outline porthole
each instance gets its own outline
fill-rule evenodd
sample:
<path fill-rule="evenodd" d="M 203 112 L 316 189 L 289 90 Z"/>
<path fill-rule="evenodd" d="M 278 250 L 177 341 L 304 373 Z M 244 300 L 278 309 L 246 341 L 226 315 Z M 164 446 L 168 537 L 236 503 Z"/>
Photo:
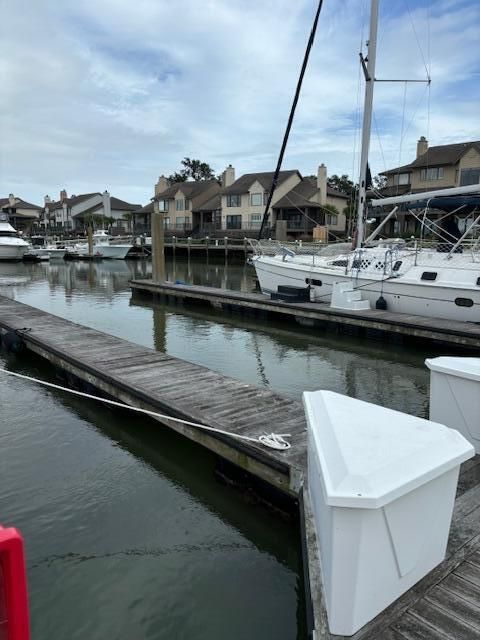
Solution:
<path fill-rule="evenodd" d="M 311 285 L 322 287 L 322 281 L 320 280 L 310 278 L 306 278 L 305 280 L 306 284 Z"/>
<path fill-rule="evenodd" d="M 472 299 L 466 298 L 456 298 L 454 303 L 458 306 L 465 307 L 472 307 L 474 303 Z"/>
<path fill-rule="evenodd" d="M 396 261 L 393 267 L 393 271 L 395 272 L 399 270 L 402 264 L 402 262 L 403 261 L 399 260 L 397 261 Z"/>
<path fill-rule="evenodd" d="M 437 272 L 423 272 L 421 276 L 421 280 L 432 281 L 436 280 L 437 276 Z"/>

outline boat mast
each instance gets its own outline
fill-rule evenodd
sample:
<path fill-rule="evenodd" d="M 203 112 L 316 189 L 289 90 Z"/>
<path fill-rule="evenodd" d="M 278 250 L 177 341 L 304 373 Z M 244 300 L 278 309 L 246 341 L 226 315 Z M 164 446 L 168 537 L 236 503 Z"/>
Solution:
<path fill-rule="evenodd" d="M 357 223 L 355 249 L 361 247 L 364 239 L 366 196 L 366 184 L 368 159 L 370 142 L 374 87 L 378 22 L 378 16 L 379 0 L 371 0 L 370 29 L 367 53 L 366 65 L 362 54 L 360 53 L 361 60 L 365 75 L 366 82 L 363 119 L 362 139 L 360 169 L 359 188 L 357 216 Z"/>

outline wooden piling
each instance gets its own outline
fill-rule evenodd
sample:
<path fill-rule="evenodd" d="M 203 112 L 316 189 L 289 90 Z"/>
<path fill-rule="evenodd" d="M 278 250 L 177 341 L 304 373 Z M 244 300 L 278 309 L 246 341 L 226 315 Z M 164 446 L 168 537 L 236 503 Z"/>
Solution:
<path fill-rule="evenodd" d="M 154 200 L 154 211 L 151 217 L 152 259 L 152 281 L 158 283 L 165 281 L 165 267 L 164 244 L 164 213 L 159 211 L 158 201 Z"/>

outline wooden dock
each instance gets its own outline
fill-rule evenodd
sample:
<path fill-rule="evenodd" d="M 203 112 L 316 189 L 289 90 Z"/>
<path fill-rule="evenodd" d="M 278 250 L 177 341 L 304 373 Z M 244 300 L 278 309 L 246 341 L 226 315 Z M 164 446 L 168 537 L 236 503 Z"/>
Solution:
<path fill-rule="evenodd" d="M 308 495 L 303 486 L 306 466 L 306 428 L 303 409 L 299 402 L 216 373 L 205 368 L 68 321 L 4 297 L 0 297 L 0 333 L 16 331 L 26 348 L 64 371 L 71 381 L 81 381 L 88 389 L 131 405 L 156 411 L 231 432 L 247 435 L 258 435 L 265 432 L 290 433 L 292 448 L 284 452 L 271 450 L 218 433 L 209 433 L 166 421 L 165 425 L 210 450 L 274 492 L 289 498 L 290 504 L 300 504 L 300 511 L 309 628 L 312 640 L 340 640 L 328 632 L 319 567 L 317 543 Z M 480 455 L 462 465 L 446 560 L 355 635 L 353 640 L 469 640 L 480 636 Z"/>
<path fill-rule="evenodd" d="M 472 323 L 459 322 L 374 310 L 360 312 L 331 309 L 329 305 L 324 303 L 289 303 L 271 299 L 260 293 L 241 292 L 210 287 L 168 283 L 157 284 L 150 280 L 135 280 L 130 283 L 133 293 L 146 294 L 164 299 L 194 304 L 206 304 L 223 313 L 237 312 L 250 315 L 254 314 L 266 320 L 270 317 L 289 321 L 321 330 L 329 328 L 352 335 L 399 340 L 428 342 L 473 351 L 480 349 L 480 325 Z"/>

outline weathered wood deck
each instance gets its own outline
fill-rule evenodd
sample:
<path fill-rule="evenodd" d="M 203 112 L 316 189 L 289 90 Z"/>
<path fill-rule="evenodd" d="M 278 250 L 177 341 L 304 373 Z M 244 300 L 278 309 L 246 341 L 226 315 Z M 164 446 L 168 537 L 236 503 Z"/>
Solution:
<path fill-rule="evenodd" d="M 307 491 L 302 490 L 306 459 L 305 418 L 300 403 L 213 372 L 207 369 L 68 321 L 4 297 L 0 297 L 0 330 L 9 331 L 29 327 L 30 331 L 22 335 L 28 349 L 101 392 L 128 404 L 154 410 L 228 431 L 249 435 L 272 431 L 291 434 L 292 448 L 285 452 L 278 452 L 222 435 L 206 433 L 193 428 L 167 423 L 170 427 L 293 498 L 300 497 L 307 591 L 314 640 L 340 640 L 329 633 L 323 598 L 316 538 Z M 371 622 L 353 636 L 354 640 L 468 640 L 480 637 L 480 455 L 462 465 L 446 560 Z"/>
<path fill-rule="evenodd" d="M 331 309 L 328 304 L 314 303 L 288 303 L 276 300 L 271 300 L 265 295 L 258 293 L 241 292 L 210 287 L 165 283 L 158 284 L 150 280 L 135 280 L 130 283 L 133 293 L 142 293 L 185 302 L 208 304 L 224 312 L 235 311 L 287 319 L 300 324 L 321 328 L 334 327 L 347 332 L 362 335 L 388 338 L 393 336 L 410 340 L 415 339 L 462 349 L 476 350 L 480 348 L 480 325 L 472 323 L 459 322 L 374 310 L 360 312 Z"/>
<path fill-rule="evenodd" d="M 27 327 L 32 330 L 23 335 L 27 348 L 104 393 L 123 402 L 237 434 L 255 436 L 271 432 L 291 434 L 291 449 L 284 452 L 270 449 L 245 441 L 173 423 L 167 425 L 291 496 L 296 497 L 301 482 L 305 453 L 305 420 L 301 404 L 278 394 L 216 373 L 208 369 L 68 321 L 4 297 L 0 297 L 0 327 L 7 331 Z"/>

